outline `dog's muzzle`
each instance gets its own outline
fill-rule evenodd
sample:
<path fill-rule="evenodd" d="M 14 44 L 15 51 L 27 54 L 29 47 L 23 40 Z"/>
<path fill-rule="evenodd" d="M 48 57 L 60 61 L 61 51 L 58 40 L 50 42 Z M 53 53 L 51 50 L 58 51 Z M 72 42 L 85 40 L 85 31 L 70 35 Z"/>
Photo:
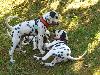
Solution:
<path fill-rule="evenodd" d="M 59 22 L 57 22 L 51 21 L 53 22 L 48 25 L 59 25 Z"/>

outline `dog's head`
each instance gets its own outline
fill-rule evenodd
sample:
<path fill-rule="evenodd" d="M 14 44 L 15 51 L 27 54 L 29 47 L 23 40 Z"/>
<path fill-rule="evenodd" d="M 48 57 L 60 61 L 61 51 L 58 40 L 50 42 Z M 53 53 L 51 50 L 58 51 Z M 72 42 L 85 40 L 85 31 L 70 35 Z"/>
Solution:
<path fill-rule="evenodd" d="M 49 11 L 51 12 L 47 12 L 47 13 L 43 15 L 43 17 L 49 25 L 58 25 L 59 24 L 58 20 L 59 16 L 57 12 L 53 11 Z"/>
<path fill-rule="evenodd" d="M 54 39 L 64 41 L 66 41 L 67 43 L 68 39 L 67 32 L 63 30 L 53 30 L 54 36 L 55 34 Z"/>

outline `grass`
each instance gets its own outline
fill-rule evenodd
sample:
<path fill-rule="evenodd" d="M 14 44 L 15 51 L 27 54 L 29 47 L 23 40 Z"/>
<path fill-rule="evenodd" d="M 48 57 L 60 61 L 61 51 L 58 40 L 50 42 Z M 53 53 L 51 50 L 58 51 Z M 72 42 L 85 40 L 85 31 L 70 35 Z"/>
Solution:
<path fill-rule="evenodd" d="M 9 0 L 9 3 L 8 0 L 0 0 L 0 42 L 0 75 L 100 75 L 100 33 L 100 1 L 98 0 L 83 0 L 83 2 L 74 2 L 77 0 L 61 0 L 60 2 L 55 0 L 48 0 L 50 1 L 44 0 L 20 0 Z M 70 44 L 68 44 L 72 51 L 72 55 L 76 57 L 77 57 L 82 54 L 85 50 L 88 50 L 88 54 L 84 57 L 84 60 L 80 61 L 73 61 L 63 62 L 58 64 L 53 67 L 45 67 L 40 65 L 39 62 L 36 61 L 32 58 L 35 53 L 38 53 L 35 51 L 33 52 L 31 46 L 27 46 L 23 48 L 28 51 L 26 52 L 28 53 L 24 54 L 20 53 L 16 51 L 15 51 L 14 55 L 14 59 L 16 60 L 15 64 L 11 65 L 9 62 L 9 54 L 8 52 L 10 47 L 11 41 L 7 34 L 4 21 L 7 16 L 16 15 L 20 17 L 22 19 L 14 19 L 9 23 L 12 25 L 14 25 L 20 22 L 27 20 L 33 19 L 47 11 L 51 10 L 54 9 L 59 12 L 60 15 L 61 13 L 60 20 L 61 24 L 57 27 L 54 27 L 50 28 L 50 30 L 54 28 L 59 29 L 63 29 L 67 31 L 68 31 L 69 43 Z"/>

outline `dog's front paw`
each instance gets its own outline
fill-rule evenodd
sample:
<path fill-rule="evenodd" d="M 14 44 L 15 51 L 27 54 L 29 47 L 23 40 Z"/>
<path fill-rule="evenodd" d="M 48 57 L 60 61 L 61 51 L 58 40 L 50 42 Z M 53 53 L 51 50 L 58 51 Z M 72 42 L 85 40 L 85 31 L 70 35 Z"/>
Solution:
<path fill-rule="evenodd" d="M 53 67 L 54 65 L 55 64 L 49 63 L 44 63 L 44 66 Z"/>
<path fill-rule="evenodd" d="M 32 49 L 33 51 L 37 49 L 38 48 L 34 48 Z"/>
<path fill-rule="evenodd" d="M 38 57 L 34 55 L 35 56 L 33 56 L 35 60 L 41 60 L 41 57 Z"/>
<path fill-rule="evenodd" d="M 25 54 L 26 53 L 26 49 L 25 51 L 23 50 L 20 51 Z"/>
<path fill-rule="evenodd" d="M 13 63 L 11 64 L 15 63 L 15 60 L 10 60 L 10 63 Z"/>
<path fill-rule="evenodd" d="M 41 54 L 45 54 L 45 51 L 41 50 L 41 52 L 40 50 Z"/>
<path fill-rule="evenodd" d="M 43 66 L 46 64 L 43 62 L 39 63 Z"/>

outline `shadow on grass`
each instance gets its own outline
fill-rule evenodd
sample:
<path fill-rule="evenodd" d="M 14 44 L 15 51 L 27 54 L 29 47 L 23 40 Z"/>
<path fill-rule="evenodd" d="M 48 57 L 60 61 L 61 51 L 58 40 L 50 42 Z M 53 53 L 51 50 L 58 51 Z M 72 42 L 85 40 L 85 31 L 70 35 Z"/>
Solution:
<path fill-rule="evenodd" d="M 10 21 L 12 25 L 22 21 L 27 20 L 33 19 L 46 11 L 51 10 L 51 8 L 49 9 L 47 9 L 51 6 L 47 6 L 49 2 L 50 5 L 53 1 L 54 0 L 48 1 L 44 1 L 36 0 L 35 2 L 31 2 L 34 0 L 28 0 L 26 1 L 25 1 L 21 4 L 16 6 L 12 9 L 12 13 L 8 13 L 3 17 L 1 18 L 0 25 L 1 23 L 0 32 L 1 36 L 0 37 L 0 52 L 1 57 L 0 62 L 0 73 L 3 75 L 16 75 L 14 74 L 30 75 L 34 74 L 35 75 L 47 75 L 45 74 L 54 75 L 52 74 L 57 75 L 92 75 L 95 71 L 95 70 L 99 68 L 98 66 L 100 66 L 100 61 L 97 59 L 100 59 L 100 51 L 99 44 L 95 46 L 94 50 L 91 54 L 87 54 L 84 58 L 86 58 L 83 60 L 81 65 L 77 66 L 78 64 L 76 63 L 81 63 L 81 61 L 65 62 L 63 62 L 54 66 L 53 68 L 46 68 L 40 65 L 39 62 L 33 60 L 32 57 L 34 53 L 32 50 L 32 48 L 28 46 L 25 47 L 26 50 L 27 48 L 27 53 L 25 54 L 15 52 L 14 57 L 16 59 L 16 63 L 14 65 L 10 65 L 8 59 L 9 61 L 8 49 L 10 46 L 10 40 L 9 40 L 7 35 L 5 35 L 6 31 L 5 32 L 4 19 L 9 15 L 17 15 L 22 18 L 22 20 L 17 22 L 14 20 Z M 100 33 L 100 23 L 99 25 L 100 19 L 99 20 L 100 15 L 99 13 L 100 7 L 99 9 L 100 4 L 100 0 L 96 5 L 89 7 L 91 8 L 85 8 L 71 9 L 67 11 L 64 13 L 62 13 L 63 9 L 61 8 L 65 7 L 68 2 L 70 3 L 72 1 L 66 0 L 62 0 L 59 4 L 56 10 L 57 11 L 61 14 L 62 18 L 61 23 L 61 25 L 57 27 L 57 29 L 61 29 L 68 30 L 69 42 L 69 44 L 68 44 L 72 50 L 72 55 L 76 57 L 77 54 L 77 56 L 81 54 L 86 50 L 88 49 L 88 44 L 94 42 L 92 41 L 97 40 L 96 38 L 95 40 L 95 36 L 99 31 Z M 66 17 L 67 15 L 67 19 Z M 54 26 L 53 28 L 55 28 Z M 73 26 L 74 25 L 76 26 Z"/>

